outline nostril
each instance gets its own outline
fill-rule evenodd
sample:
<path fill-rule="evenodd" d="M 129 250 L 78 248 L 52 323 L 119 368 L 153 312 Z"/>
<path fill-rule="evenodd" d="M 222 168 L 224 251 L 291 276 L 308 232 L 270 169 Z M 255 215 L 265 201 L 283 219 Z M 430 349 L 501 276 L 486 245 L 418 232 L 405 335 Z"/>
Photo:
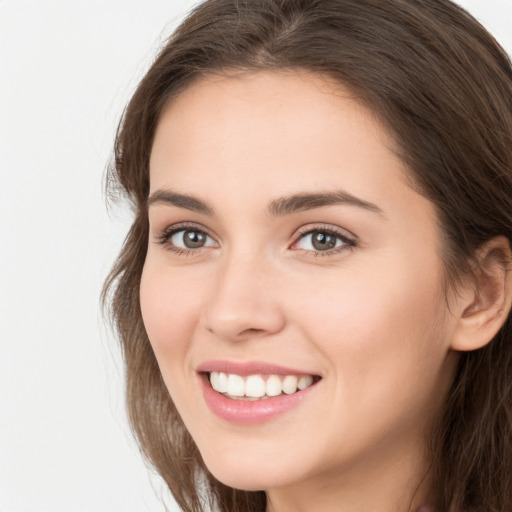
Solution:
<path fill-rule="evenodd" d="M 240 333 L 240 336 L 246 335 L 250 335 L 252 336 L 260 334 L 266 332 L 262 329 L 253 328 L 249 328 L 247 329 L 246 329 Z"/>

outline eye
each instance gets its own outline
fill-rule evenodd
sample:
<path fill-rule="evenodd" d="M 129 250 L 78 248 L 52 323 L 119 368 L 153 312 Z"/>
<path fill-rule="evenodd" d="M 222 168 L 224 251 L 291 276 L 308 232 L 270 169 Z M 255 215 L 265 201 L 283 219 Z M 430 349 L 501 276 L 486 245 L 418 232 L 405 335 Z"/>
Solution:
<path fill-rule="evenodd" d="M 298 239 L 291 248 L 303 250 L 318 253 L 325 253 L 329 254 L 338 250 L 342 250 L 356 245 L 355 241 L 347 236 L 332 229 L 319 228 L 306 231 L 301 234 Z"/>
<path fill-rule="evenodd" d="M 167 240 L 175 247 L 185 249 L 197 249 L 203 247 L 214 245 L 213 240 L 205 233 L 196 229 L 183 229 L 174 232 Z"/>
<path fill-rule="evenodd" d="M 180 254 L 193 252 L 206 247 L 212 247 L 217 245 L 215 241 L 204 231 L 193 226 L 170 226 L 162 235 L 158 237 L 157 243 L 165 246 L 168 250 L 176 252 Z"/>

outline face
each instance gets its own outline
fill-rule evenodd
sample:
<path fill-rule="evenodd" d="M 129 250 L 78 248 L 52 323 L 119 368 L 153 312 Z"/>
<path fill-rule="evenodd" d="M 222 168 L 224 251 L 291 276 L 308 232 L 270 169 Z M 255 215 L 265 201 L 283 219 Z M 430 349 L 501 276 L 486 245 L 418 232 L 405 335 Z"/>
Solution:
<path fill-rule="evenodd" d="M 314 482 L 347 481 L 385 471 L 397 478 L 422 465 L 424 433 L 451 381 L 453 370 L 449 346 L 453 325 L 443 294 L 439 231 L 433 205 L 407 185 L 404 166 L 393 151 L 393 142 L 377 119 L 344 87 L 308 73 L 261 72 L 231 77 L 208 77 L 191 86 L 169 104 L 158 125 L 150 162 L 149 243 L 141 284 L 141 306 L 145 326 L 170 395 L 212 474 L 229 486 L 251 490 L 287 488 Z"/>

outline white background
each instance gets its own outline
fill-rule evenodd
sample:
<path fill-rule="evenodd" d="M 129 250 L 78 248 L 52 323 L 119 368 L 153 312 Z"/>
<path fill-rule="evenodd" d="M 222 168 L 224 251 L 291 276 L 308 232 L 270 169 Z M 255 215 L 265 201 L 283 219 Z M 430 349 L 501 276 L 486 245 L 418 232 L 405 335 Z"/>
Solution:
<path fill-rule="evenodd" d="M 111 151 L 116 124 L 125 104 L 159 45 L 193 4 L 193 0 L 55 1 L 0 0 L 0 512 L 141 512 L 165 510 L 158 496 L 166 496 L 162 485 L 143 464 L 125 419 L 122 386 L 122 366 L 114 339 L 103 325 L 98 300 L 103 280 L 119 248 L 130 219 L 129 210 L 115 209 L 108 216 L 102 190 L 103 173 Z M 466 0 L 459 2 L 471 11 L 512 54 L 512 0 Z"/>

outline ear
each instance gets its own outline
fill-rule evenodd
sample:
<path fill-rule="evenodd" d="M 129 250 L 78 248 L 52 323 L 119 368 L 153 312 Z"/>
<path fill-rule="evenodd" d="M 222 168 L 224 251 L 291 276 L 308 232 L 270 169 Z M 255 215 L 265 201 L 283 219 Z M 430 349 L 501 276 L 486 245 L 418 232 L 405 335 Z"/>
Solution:
<path fill-rule="evenodd" d="M 451 348 L 458 351 L 471 351 L 481 348 L 490 342 L 502 327 L 511 311 L 512 303 L 512 261 L 510 245 L 507 238 L 500 236 L 487 241 L 477 253 L 478 264 L 474 271 L 474 278 L 470 277 L 455 299 L 457 306 L 453 311 L 458 314 L 457 323 L 451 342 Z"/>

